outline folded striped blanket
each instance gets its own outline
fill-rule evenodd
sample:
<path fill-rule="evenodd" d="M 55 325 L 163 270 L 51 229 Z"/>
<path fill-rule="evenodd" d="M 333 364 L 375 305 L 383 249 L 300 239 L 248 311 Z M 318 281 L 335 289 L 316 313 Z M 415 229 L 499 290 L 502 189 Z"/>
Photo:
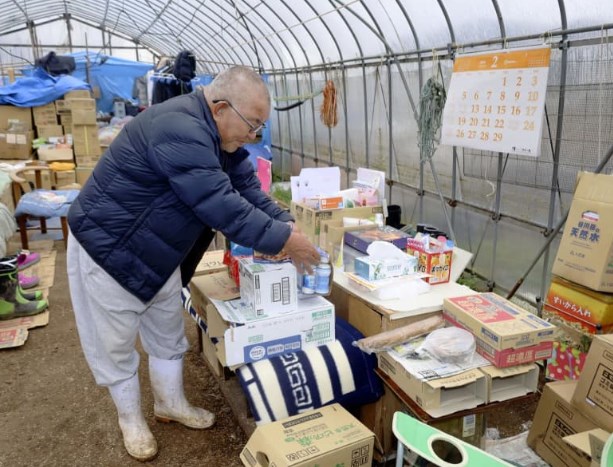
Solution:
<path fill-rule="evenodd" d="M 279 356 L 274 358 L 244 365 L 237 370 L 237 375 L 248 400 L 252 413 L 257 424 L 263 424 L 333 403 L 340 403 L 349 411 L 361 405 L 375 401 L 382 395 L 381 382 L 374 372 L 376 365 L 376 355 L 367 355 L 352 345 L 353 341 L 360 339 L 363 335 L 342 319 L 336 318 L 336 341 L 325 345 Z"/>

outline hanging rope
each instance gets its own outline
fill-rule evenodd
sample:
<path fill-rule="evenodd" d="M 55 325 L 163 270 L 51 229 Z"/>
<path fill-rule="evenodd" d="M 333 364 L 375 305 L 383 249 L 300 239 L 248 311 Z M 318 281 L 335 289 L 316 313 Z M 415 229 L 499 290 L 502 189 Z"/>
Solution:
<path fill-rule="evenodd" d="M 427 160 L 431 158 L 436 150 L 436 145 L 439 141 L 437 134 L 441 126 L 442 114 L 446 99 L 446 92 L 442 83 L 434 76 L 427 80 L 422 90 L 420 97 L 419 134 L 419 138 L 418 143 L 422 160 Z"/>
<path fill-rule="evenodd" d="M 320 111 L 320 117 L 322 122 L 329 128 L 334 128 L 338 123 L 336 86 L 332 80 L 328 80 L 323 91 L 324 96 Z"/>

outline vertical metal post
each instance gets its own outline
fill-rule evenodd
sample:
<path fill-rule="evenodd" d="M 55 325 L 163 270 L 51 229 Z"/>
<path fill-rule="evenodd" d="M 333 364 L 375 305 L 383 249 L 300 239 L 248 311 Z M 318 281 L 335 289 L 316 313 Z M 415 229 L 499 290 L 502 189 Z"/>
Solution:
<path fill-rule="evenodd" d="M 488 287 L 491 292 L 495 286 L 495 268 L 497 252 L 498 229 L 500 218 L 501 197 L 503 170 L 503 153 L 498 153 L 498 167 L 497 176 L 496 195 L 494 211 L 492 218 L 494 222 L 494 231 L 491 264 L 490 280 L 488 282 Z"/>
<path fill-rule="evenodd" d="M 346 176 L 345 186 L 349 189 L 349 124 L 348 119 L 347 96 L 347 84 L 346 69 L 342 65 L 341 69 L 343 90 L 343 113 L 344 119 L 345 141 L 345 151 L 346 155 L 345 160 L 345 178 Z"/>
<path fill-rule="evenodd" d="M 392 203 L 392 193 L 393 171 L 393 159 L 394 161 L 393 152 L 393 96 L 392 83 L 391 64 L 391 60 L 388 60 L 386 65 L 388 76 L 388 101 L 389 105 L 388 118 L 388 157 L 389 161 L 388 166 L 388 175 L 389 193 L 386 199 L 388 205 Z"/>
<path fill-rule="evenodd" d="M 72 31 L 71 20 L 70 22 L 71 16 L 69 13 L 64 13 L 64 18 L 66 23 L 66 27 L 68 36 L 69 50 L 71 54 L 73 51 Z"/>

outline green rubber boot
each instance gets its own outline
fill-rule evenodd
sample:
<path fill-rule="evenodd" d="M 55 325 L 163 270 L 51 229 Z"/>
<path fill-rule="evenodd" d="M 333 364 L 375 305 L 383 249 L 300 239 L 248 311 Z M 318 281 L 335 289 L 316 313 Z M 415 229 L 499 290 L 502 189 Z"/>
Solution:
<path fill-rule="evenodd" d="M 17 267 L 4 263 L 0 263 L 0 320 L 6 320 L 35 315 L 44 311 L 48 306 L 47 302 L 43 300 L 30 301 L 25 299 L 18 291 Z"/>

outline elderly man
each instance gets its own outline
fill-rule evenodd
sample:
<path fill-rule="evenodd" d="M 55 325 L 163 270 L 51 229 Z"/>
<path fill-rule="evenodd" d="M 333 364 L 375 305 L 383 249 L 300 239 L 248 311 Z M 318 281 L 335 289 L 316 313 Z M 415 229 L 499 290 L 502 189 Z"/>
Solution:
<path fill-rule="evenodd" d="M 318 251 L 293 224 L 291 216 L 276 206 L 261 190 L 243 145 L 253 140 L 269 116 L 270 100 L 268 91 L 260 76 L 245 67 L 234 67 L 220 73 L 210 85 L 151 107 L 126 125 L 100 160 L 69 213 L 68 273 L 71 297 L 82 347 L 97 384 L 108 387 L 116 408 L 125 446 L 129 454 L 138 460 L 149 460 L 157 454 L 157 444 L 142 414 L 138 375 L 139 355 L 134 346 L 138 334 L 148 356 L 150 377 L 155 402 L 154 413 L 157 421 L 174 421 L 195 429 L 209 428 L 214 422 L 214 414 L 189 404 L 183 393 L 183 355 L 187 349 L 180 297 L 182 263 L 204 251 L 216 229 L 235 242 L 269 254 L 285 251 L 300 271 L 311 270 L 319 261 Z M 184 281 L 189 280 L 192 268 L 184 268 Z"/>

